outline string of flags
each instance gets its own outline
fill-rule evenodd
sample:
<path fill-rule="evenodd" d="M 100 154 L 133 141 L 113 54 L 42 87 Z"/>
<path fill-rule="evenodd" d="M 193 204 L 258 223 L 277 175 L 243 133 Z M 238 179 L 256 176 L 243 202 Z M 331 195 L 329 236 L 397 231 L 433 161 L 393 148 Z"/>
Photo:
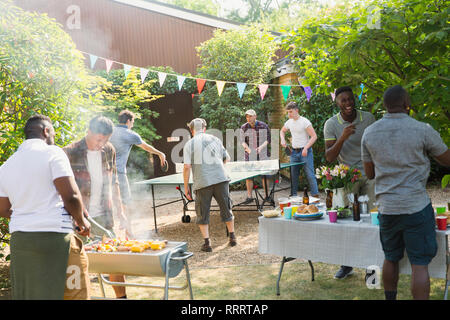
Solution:
<path fill-rule="evenodd" d="M 281 89 L 284 100 L 287 100 L 291 91 L 292 87 L 302 87 L 306 95 L 308 102 L 310 99 L 312 94 L 312 90 L 310 86 L 294 85 L 264 84 L 252 83 L 245 83 L 229 81 L 206 79 L 193 77 L 189 77 L 150 69 L 146 68 L 133 66 L 109 59 L 101 57 L 83 51 L 79 51 L 89 56 L 91 70 L 94 68 L 98 58 L 105 60 L 106 72 L 109 73 L 114 63 L 122 65 L 124 70 L 125 78 L 127 77 L 132 68 L 136 68 L 140 69 L 140 77 L 143 84 L 147 76 L 150 71 L 157 73 L 160 87 L 162 87 L 168 75 L 169 76 L 176 76 L 179 90 L 181 90 L 186 79 L 195 79 L 196 81 L 198 93 L 201 93 L 207 81 L 216 83 L 218 95 L 220 97 L 227 83 L 235 84 L 238 91 L 239 98 L 242 99 L 244 93 L 247 86 L 250 85 L 257 86 L 260 94 L 261 100 L 263 100 L 268 90 L 269 86 L 280 87 Z M 364 90 L 364 84 L 360 84 L 361 92 L 358 97 L 360 101 Z M 333 102 L 335 99 L 335 89 L 331 95 Z"/>

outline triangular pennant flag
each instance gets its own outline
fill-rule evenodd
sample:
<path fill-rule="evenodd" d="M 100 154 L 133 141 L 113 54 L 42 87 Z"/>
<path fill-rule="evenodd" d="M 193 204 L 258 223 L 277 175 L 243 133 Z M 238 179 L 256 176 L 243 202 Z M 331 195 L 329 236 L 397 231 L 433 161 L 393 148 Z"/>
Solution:
<path fill-rule="evenodd" d="M 144 68 L 140 68 L 141 82 L 144 83 L 144 82 L 149 71 L 149 70 Z"/>
<path fill-rule="evenodd" d="M 221 96 L 223 90 L 226 83 L 225 81 L 216 81 L 217 88 L 218 92 L 218 95 Z"/>
<path fill-rule="evenodd" d="M 265 84 L 262 84 L 258 85 L 258 87 L 260 92 L 261 100 L 263 100 L 267 90 L 269 86 L 270 85 Z"/>
<path fill-rule="evenodd" d="M 361 92 L 359 96 L 359 100 L 361 100 L 364 89 L 364 84 L 362 84 L 360 85 L 361 91 Z"/>
<path fill-rule="evenodd" d="M 331 93 L 332 101 L 336 100 L 335 99 L 335 93 L 336 89 L 335 91 Z"/>
<path fill-rule="evenodd" d="M 132 66 L 125 64 L 123 65 L 125 76 L 125 78 L 127 78 L 129 73 L 131 70 Z"/>
<path fill-rule="evenodd" d="M 205 79 L 201 79 L 197 78 L 196 81 L 199 95 L 201 93 L 203 89 L 206 82 L 206 80 Z"/>
<path fill-rule="evenodd" d="M 192 98 L 193 100 L 195 95 L 195 94 L 191 94 Z"/>
<path fill-rule="evenodd" d="M 312 90 L 309 86 L 305 86 L 304 89 L 304 91 L 307 97 L 308 102 L 309 101 L 311 97 L 312 91 Z"/>
<path fill-rule="evenodd" d="M 158 72 L 158 80 L 159 78 L 160 87 L 162 87 L 165 81 L 167 74 L 162 72 Z"/>
<path fill-rule="evenodd" d="M 91 69 L 93 69 L 98 58 L 99 57 L 94 55 L 90 54 L 89 53 L 90 61 Z"/>
<path fill-rule="evenodd" d="M 177 78 L 179 90 L 181 90 L 181 89 L 186 78 L 187 77 L 181 76 L 177 76 Z"/>
<path fill-rule="evenodd" d="M 289 85 L 281 85 L 282 93 L 285 100 L 287 100 L 291 89 L 291 86 Z"/>
<path fill-rule="evenodd" d="M 237 83 L 236 86 L 237 84 L 238 94 L 239 92 L 239 97 L 242 98 L 244 92 L 247 84 L 245 83 Z"/>
<path fill-rule="evenodd" d="M 108 59 L 105 59 L 106 66 L 106 70 L 108 74 L 110 70 L 113 63 L 114 62 Z"/>

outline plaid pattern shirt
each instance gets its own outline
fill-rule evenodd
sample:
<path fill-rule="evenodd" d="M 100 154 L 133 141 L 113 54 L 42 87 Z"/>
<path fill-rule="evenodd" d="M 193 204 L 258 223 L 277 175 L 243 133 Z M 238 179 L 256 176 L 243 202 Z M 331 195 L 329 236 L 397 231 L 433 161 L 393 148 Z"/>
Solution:
<path fill-rule="evenodd" d="M 69 159 L 74 175 L 77 184 L 80 190 L 85 209 L 89 212 L 89 207 L 91 191 L 91 180 L 88 168 L 87 152 L 88 148 L 84 138 L 81 140 L 73 143 L 63 148 Z M 103 176 L 102 203 L 107 220 L 106 228 L 112 228 L 113 224 L 113 215 L 112 210 L 113 206 L 113 193 L 118 187 L 118 180 L 116 162 L 116 153 L 112 144 L 108 142 L 101 150 Z M 116 198 L 116 196 L 120 198 L 120 195 L 114 195 Z"/>
<path fill-rule="evenodd" d="M 269 126 L 265 123 L 261 121 L 256 120 L 254 128 L 248 122 L 242 125 L 240 129 L 240 139 L 241 143 L 245 142 L 252 152 L 266 141 L 270 144 L 271 142 L 271 134 Z M 269 144 L 261 153 L 257 155 L 257 159 L 253 160 L 265 160 L 270 157 Z M 245 151 L 245 160 L 248 161 L 249 159 L 249 154 Z"/>

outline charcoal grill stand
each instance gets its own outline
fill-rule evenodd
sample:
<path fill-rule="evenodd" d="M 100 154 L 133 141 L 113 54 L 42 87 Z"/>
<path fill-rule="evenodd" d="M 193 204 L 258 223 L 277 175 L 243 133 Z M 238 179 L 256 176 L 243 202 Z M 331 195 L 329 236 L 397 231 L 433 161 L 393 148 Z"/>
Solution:
<path fill-rule="evenodd" d="M 107 299 L 104 287 L 104 283 L 112 286 L 135 287 L 140 287 L 160 289 L 164 289 L 164 300 L 168 300 L 168 289 L 177 290 L 183 290 L 187 288 L 189 289 L 190 299 L 192 300 L 194 299 L 187 260 L 189 258 L 194 254 L 191 252 L 184 252 L 182 248 L 179 248 L 170 252 L 169 252 L 166 260 L 165 285 L 146 284 L 142 284 L 126 282 L 115 282 L 107 280 L 102 274 L 98 274 L 99 283 L 102 293 L 102 297 L 91 297 L 94 299 Z M 182 286 L 169 286 L 170 263 L 171 259 L 173 261 L 182 261 L 186 274 L 186 284 Z M 183 256 L 172 257 L 172 255 L 179 252 Z"/>

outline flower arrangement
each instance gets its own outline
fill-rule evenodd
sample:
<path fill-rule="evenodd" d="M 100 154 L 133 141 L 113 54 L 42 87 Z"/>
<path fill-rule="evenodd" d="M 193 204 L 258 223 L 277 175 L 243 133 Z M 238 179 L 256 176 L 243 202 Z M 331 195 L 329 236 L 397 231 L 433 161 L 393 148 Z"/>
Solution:
<path fill-rule="evenodd" d="M 316 178 L 321 180 L 321 184 L 323 189 L 328 189 L 332 190 L 344 187 L 346 190 L 350 189 L 353 184 L 362 177 L 361 171 L 355 167 L 350 167 L 343 164 L 340 164 L 333 167 L 325 166 L 316 169 Z"/>

